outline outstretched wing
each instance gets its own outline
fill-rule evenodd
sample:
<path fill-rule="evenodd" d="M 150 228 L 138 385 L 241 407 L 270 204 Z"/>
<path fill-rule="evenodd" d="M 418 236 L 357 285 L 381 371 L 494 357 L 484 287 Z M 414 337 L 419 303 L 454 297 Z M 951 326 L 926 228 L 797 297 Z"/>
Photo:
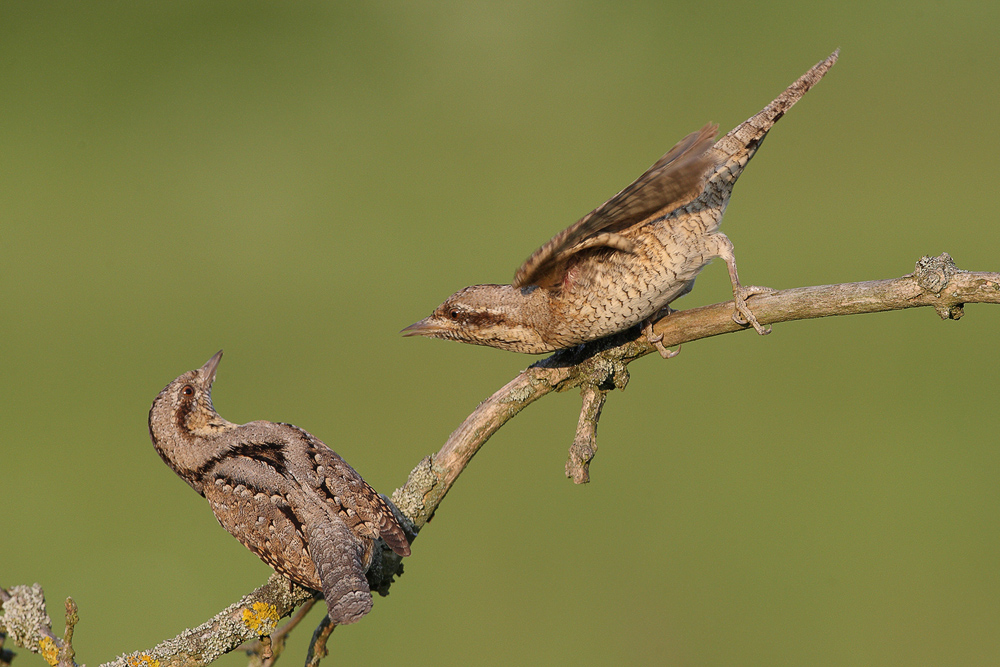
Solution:
<path fill-rule="evenodd" d="M 532 285 L 550 288 L 561 283 L 563 271 L 574 254 L 589 249 L 602 247 L 627 252 L 632 251 L 632 242 L 617 232 L 650 218 L 654 214 L 671 211 L 692 201 L 700 195 L 705 185 L 706 174 L 715 164 L 714 153 L 709 153 L 719 126 L 709 123 L 699 131 L 688 135 L 631 184 L 609 200 L 568 228 L 558 234 L 531 255 L 516 273 L 512 285 L 517 288 Z"/>

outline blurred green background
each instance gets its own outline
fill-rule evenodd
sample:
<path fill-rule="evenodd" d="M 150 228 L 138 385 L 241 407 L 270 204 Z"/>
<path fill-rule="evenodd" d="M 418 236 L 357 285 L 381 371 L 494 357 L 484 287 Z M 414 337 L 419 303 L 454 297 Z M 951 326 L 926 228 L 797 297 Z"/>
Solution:
<path fill-rule="evenodd" d="M 155 456 L 146 431 L 147 408 L 161 387 L 224 347 L 214 404 L 231 421 L 267 419 L 297 423 L 323 439 L 387 494 L 487 396 L 535 358 L 397 334 L 458 288 L 477 282 L 506 282 L 529 252 L 632 180 L 684 135 L 713 120 L 725 131 L 755 113 L 809 67 L 841 46 L 841 62 L 777 126 L 736 189 L 723 229 L 734 241 L 744 282 L 779 288 L 900 276 L 922 255 L 949 251 L 962 269 L 1000 271 L 997 110 L 1000 105 L 1000 5 L 992 2 L 838 2 L 435 3 L 3 3 L 0 7 L 0 284 L 2 288 L 2 537 L 0 585 L 43 583 L 54 617 L 69 594 L 79 603 L 78 659 L 91 665 L 146 647 L 203 621 L 267 579 L 270 569 L 218 527 L 208 507 Z M 562 474 L 580 405 L 576 394 L 550 396 L 508 425 L 479 454 L 415 545 L 404 576 L 364 622 L 337 631 L 331 645 L 338 665 L 363 660 L 417 664 L 1000 665 L 1000 461 L 995 432 L 998 308 L 972 305 L 961 322 L 941 322 L 931 309 L 778 325 L 767 339 L 748 333 L 692 343 L 670 363 L 650 356 L 633 365 L 629 390 L 609 397 L 589 487 L 575 487 Z M 679 308 L 732 298 L 724 264 L 715 262 Z M 282 662 L 299 665 L 318 614 L 315 610 Z M 44 664 L 24 651 L 15 664 Z"/>

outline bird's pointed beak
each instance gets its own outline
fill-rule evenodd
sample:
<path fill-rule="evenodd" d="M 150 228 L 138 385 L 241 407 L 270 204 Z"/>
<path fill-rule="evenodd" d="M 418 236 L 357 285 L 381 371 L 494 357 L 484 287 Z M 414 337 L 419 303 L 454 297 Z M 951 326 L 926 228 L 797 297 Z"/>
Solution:
<path fill-rule="evenodd" d="M 433 321 L 433 316 L 429 316 L 401 330 L 401 334 L 405 337 L 418 336 L 432 336 L 440 332 L 444 329 L 438 324 Z"/>
<path fill-rule="evenodd" d="M 200 369 L 206 379 L 206 386 L 210 388 L 214 381 L 217 368 L 223 354 L 223 350 L 220 350 Z"/>

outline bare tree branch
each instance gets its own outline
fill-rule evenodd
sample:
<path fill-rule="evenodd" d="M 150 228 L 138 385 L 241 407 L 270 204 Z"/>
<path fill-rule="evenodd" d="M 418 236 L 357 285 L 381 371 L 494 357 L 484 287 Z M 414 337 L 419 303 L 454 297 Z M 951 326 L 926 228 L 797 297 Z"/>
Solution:
<path fill-rule="evenodd" d="M 636 327 L 611 337 L 557 353 L 528 367 L 478 407 L 452 434 L 436 454 L 426 457 L 412 470 L 405 485 L 394 492 L 391 500 L 410 524 L 406 527 L 412 538 L 426 524 L 474 455 L 498 429 L 530 404 L 549 393 L 580 387 L 583 401 L 576 437 L 571 447 L 566 472 L 577 484 L 589 481 L 589 464 L 597 450 L 596 433 L 601 411 L 609 391 L 626 387 L 629 363 L 655 350 Z M 960 319 L 966 303 L 1000 303 L 1000 273 L 970 272 L 957 269 L 948 253 L 919 260 L 913 273 L 895 279 L 791 289 L 753 297 L 753 310 L 761 324 L 932 306 L 943 319 Z M 248 640 L 272 633 L 279 618 L 290 614 L 297 606 L 314 595 L 277 574 L 261 587 L 194 630 L 188 630 L 150 650 L 123 656 L 101 667 L 201 667 Z M 747 329 L 732 320 L 733 301 L 672 313 L 653 324 L 665 347 Z M 402 572 L 399 559 L 385 546 L 368 576 L 373 589 L 386 594 L 395 574 Z M 326 627 L 319 625 L 309 654 L 312 666 L 325 654 Z M 0 617 L 0 631 L 11 616 L 9 612 Z M 72 652 L 64 665 L 72 667 Z"/>
<path fill-rule="evenodd" d="M 124 655 L 109 663 L 105 663 L 105 667 L 195 667 L 206 665 L 250 640 L 271 634 L 275 629 L 279 619 L 290 614 L 296 607 L 313 597 L 315 593 L 296 585 L 281 575 L 273 574 L 265 585 L 250 593 L 197 628 L 186 630 L 174 638 L 165 641 L 151 649 Z"/>
<path fill-rule="evenodd" d="M 536 400 L 549 393 L 582 387 L 584 406 L 580 422 L 584 432 L 576 440 L 596 452 L 596 416 L 590 396 L 594 390 L 623 389 L 628 382 L 627 364 L 655 350 L 637 327 L 620 334 L 553 355 L 529 367 L 477 407 L 434 456 L 426 458 L 414 469 L 407 484 L 393 494 L 393 501 L 419 528 L 426 522 L 479 448 L 507 421 Z M 925 257 L 918 261 L 913 273 L 894 279 L 791 289 L 753 297 L 753 310 L 762 324 L 843 315 L 889 311 L 931 305 L 943 319 L 960 319 L 966 303 L 1000 303 L 1000 273 L 970 272 L 957 269 L 948 253 L 935 258 Z M 668 347 L 704 338 L 748 329 L 732 320 L 733 301 L 671 313 L 653 324 L 653 332 L 663 336 L 662 344 Z M 571 459 L 580 453 L 571 451 Z"/>
<path fill-rule="evenodd" d="M 315 630 L 309 645 L 305 665 L 307 667 L 317 667 L 322 659 L 328 655 L 327 642 L 337 626 L 332 622 L 329 616 L 325 616 Z"/>
<path fill-rule="evenodd" d="M 53 667 L 78 667 L 74 661 L 75 653 L 72 644 L 74 628 L 79 619 L 77 607 L 72 598 L 67 598 L 65 602 L 65 629 L 63 638 L 56 637 L 52 630 L 52 622 L 47 613 L 43 589 L 36 583 L 29 587 L 24 585 L 14 586 L 8 590 L 0 589 L 0 606 L 4 612 L 0 619 L 0 633 L 7 633 L 13 644 L 40 654 Z M 8 664 L 14 655 L 8 651 L 0 651 L 0 659 Z M 1 648 L 4 641 L 0 641 Z"/>

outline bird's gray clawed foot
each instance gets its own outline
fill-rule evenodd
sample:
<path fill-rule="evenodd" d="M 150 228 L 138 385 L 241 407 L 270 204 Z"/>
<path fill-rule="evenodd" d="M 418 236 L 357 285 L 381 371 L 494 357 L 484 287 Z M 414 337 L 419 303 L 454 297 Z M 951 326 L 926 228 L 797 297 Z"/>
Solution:
<path fill-rule="evenodd" d="M 766 329 L 762 326 L 749 308 L 746 302 L 747 297 L 757 294 L 769 294 L 776 291 L 770 288 L 757 286 L 742 286 L 734 292 L 735 309 L 732 317 L 734 321 L 742 326 L 752 325 L 759 335 L 766 335 L 772 332 L 770 325 Z"/>
<path fill-rule="evenodd" d="M 653 335 L 652 325 L 653 317 L 644 322 L 643 332 L 648 342 L 655 347 L 663 359 L 667 359 L 672 358 L 678 355 L 680 351 L 680 347 L 675 351 L 671 351 L 662 344 L 663 335 Z"/>

